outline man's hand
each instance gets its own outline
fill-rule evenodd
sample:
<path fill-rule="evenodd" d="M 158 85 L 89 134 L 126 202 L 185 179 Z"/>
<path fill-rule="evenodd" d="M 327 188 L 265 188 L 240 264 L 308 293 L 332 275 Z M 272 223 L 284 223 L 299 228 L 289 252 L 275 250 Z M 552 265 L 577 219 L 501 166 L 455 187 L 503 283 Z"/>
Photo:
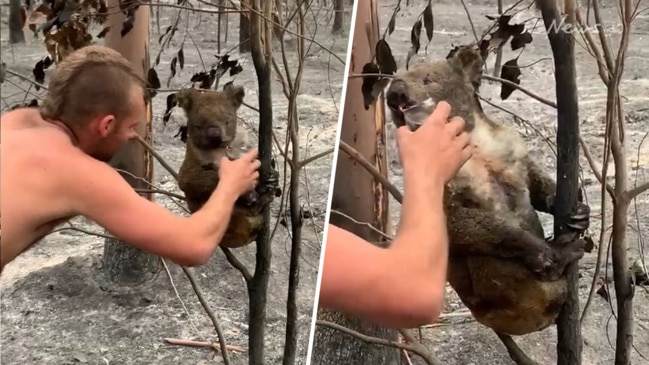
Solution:
<path fill-rule="evenodd" d="M 415 175 L 414 180 L 433 179 L 436 184 L 445 184 L 453 178 L 457 172 L 472 155 L 469 135 L 464 130 L 465 122 L 461 117 L 455 117 L 447 122 L 452 107 L 447 102 L 441 101 L 437 105 L 434 111 L 417 131 L 413 132 L 406 126 L 400 127 L 397 132 L 397 141 L 399 148 L 400 157 L 404 171 L 404 175 Z"/>
<path fill-rule="evenodd" d="M 232 188 L 234 194 L 241 195 L 254 189 L 258 182 L 259 176 L 258 168 L 261 166 L 261 162 L 257 159 L 258 151 L 254 148 L 235 160 L 231 160 L 227 157 L 223 157 L 220 162 L 219 175 L 220 179 L 219 186 L 227 186 Z"/>

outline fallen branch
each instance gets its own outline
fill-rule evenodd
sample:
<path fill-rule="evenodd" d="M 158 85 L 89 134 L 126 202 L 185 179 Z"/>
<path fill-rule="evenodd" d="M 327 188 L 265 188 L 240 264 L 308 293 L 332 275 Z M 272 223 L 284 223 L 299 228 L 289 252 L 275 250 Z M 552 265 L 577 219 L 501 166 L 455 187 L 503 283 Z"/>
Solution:
<path fill-rule="evenodd" d="M 189 340 L 180 339 L 172 338 L 166 338 L 163 340 L 170 344 L 177 345 L 199 347 L 209 347 L 214 349 L 220 352 L 220 349 L 216 343 L 195 341 Z M 238 346 L 231 345 L 227 345 L 226 347 L 228 351 L 244 352 L 247 350 L 243 348 Z"/>

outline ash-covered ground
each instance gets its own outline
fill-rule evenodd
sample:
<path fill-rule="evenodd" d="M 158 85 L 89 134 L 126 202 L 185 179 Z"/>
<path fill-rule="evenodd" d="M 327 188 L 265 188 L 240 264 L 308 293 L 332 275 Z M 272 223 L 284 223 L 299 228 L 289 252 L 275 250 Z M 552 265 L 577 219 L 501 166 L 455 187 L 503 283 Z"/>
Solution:
<path fill-rule="evenodd" d="M 173 338 L 201 341 L 217 341 L 216 333 L 184 274 L 178 266 L 169 263 L 172 280 L 188 311 L 187 315 L 164 270 L 153 282 L 131 289 L 103 289 L 100 284 L 101 260 L 104 238 L 68 230 L 49 235 L 5 268 L 1 279 L 2 301 L 2 353 L 0 361 L 4 364 L 211 364 L 222 363 L 221 355 L 209 349 L 167 345 L 162 339 Z M 303 79 L 298 100 L 300 152 L 302 160 L 334 147 L 344 66 L 335 56 L 345 61 L 347 51 L 351 9 L 346 9 L 343 33 L 331 34 L 333 10 L 314 1 L 307 15 L 307 37 L 315 39 L 320 45 L 308 42 Z M 307 164 L 300 176 L 300 198 L 304 209 L 312 214 L 303 227 L 300 279 L 297 297 L 299 310 L 297 364 L 304 364 L 309 336 L 333 153 Z M 156 68 L 164 89 L 187 87 L 191 76 L 217 60 L 216 15 L 182 12 L 178 33 L 162 55 L 160 65 Z M 248 296 L 242 275 L 226 261 L 223 252 L 218 249 L 208 264 L 193 269 L 207 301 L 219 319 L 228 344 L 248 348 Z M 272 240 L 273 250 L 267 308 L 265 359 L 268 364 L 282 363 L 291 240 L 288 229 L 279 224 Z M 177 172 L 184 157 L 185 144 L 175 136 L 185 117 L 177 109 L 165 127 L 162 120 L 168 93 L 164 92 L 155 97 L 153 106 L 154 148 Z M 35 64 L 46 55 L 42 39 L 36 39 L 26 30 L 27 43 L 11 46 L 8 41 L 7 6 L 2 7 L 1 56 L 8 69 L 33 79 L 32 70 Z M 229 14 L 228 41 L 222 43 L 222 54 L 229 50 L 230 59 L 237 59 L 244 69 L 239 75 L 222 79 L 220 85 L 231 80 L 246 88 L 244 103 L 258 107 L 257 78 L 250 53 L 238 54 L 238 14 Z M 10 74 L 2 85 L 2 112 L 10 106 L 43 95 L 27 82 Z M 273 125 L 279 144 L 285 148 L 288 101 L 273 73 Z M 160 48 L 158 28 L 162 31 L 174 22 L 181 9 L 164 7 L 165 1 L 162 6 L 153 8 L 151 16 L 151 61 L 155 59 Z M 181 194 L 173 177 L 156 161 L 155 166 L 155 186 L 160 189 Z M 184 48 L 185 65 L 167 87 L 171 61 L 187 32 Z M 288 33 L 285 45 L 289 67 L 293 78 L 297 67 L 296 38 Z M 232 251 L 250 270 L 254 270 L 255 244 Z M 255 142 L 258 113 L 243 105 L 239 114 L 251 128 L 251 138 Z M 178 215 L 187 213 L 165 195 L 158 194 L 156 200 Z M 82 218 L 71 221 L 75 227 L 104 234 L 100 227 Z M 290 176 L 290 171 L 275 148 L 282 185 Z M 275 227 L 280 216 L 280 199 L 272 204 L 271 230 Z M 248 364 L 248 354 L 231 352 L 232 364 Z M 280 45 L 276 41 L 274 48 L 278 63 L 282 65 Z M 156 9 L 159 9 L 160 28 L 156 23 Z M 206 8 L 205 4 L 193 2 L 195 6 Z"/>
<path fill-rule="evenodd" d="M 634 23 L 621 87 L 627 119 L 626 130 L 627 165 L 629 169 L 629 187 L 649 180 L 649 141 L 645 140 L 649 124 L 649 12 L 639 14 Z M 449 317 L 443 326 L 424 330 L 424 343 L 431 349 L 443 365 L 459 365 L 514 364 L 494 332 L 469 317 Z M 556 170 L 556 110 L 533 99 L 517 90 L 506 100 L 500 100 L 500 84 L 484 81 L 479 93 L 493 103 L 514 112 L 527 121 L 515 124 L 514 117 L 484 102 L 483 109 L 496 121 L 516 128 L 525 135 L 534 158 L 554 175 Z M 579 96 L 579 113 L 581 134 L 601 171 L 603 157 L 606 90 L 597 73 L 596 63 L 586 50 L 582 39 L 578 38 L 575 47 Z M 475 38 L 461 1 L 451 0 L 433 1 L 435 33 L 428 47 L 424 28 L 421 34 L 421 50 L 410 60 L 410 65 L 429 60 L 444 58 L 454 46 L 471 42 Z M 522 69 L 521 86 L 549 100 L 556 100 L 553 58 L 539 13 L 533 6 L 513 17 L 511 23 L 539 17 L 532 41 L 523 51 L 517 64 L 527 66 Z M 584 340 L 583 364 L 604 365 L 613 364 L 616 324 L 612 305 L 596 294 L 582 328 Z M 411 1 L 409 8 L 403 0 L 394 31 L 387 39 L 397 62 L 398 69 L 403 71 L 410 44 L 410 29 L 426 6 L 427 1 Z M 630 263 L 641 257 L 641 247 L 649 236 L 649 191 L 637 197 L 628 212 L 629 224 L 627 232 L 628 252 Z M 634 302 L 635 317 L 633 363 L 646 363 L 649 358 L 649 292 L 636 286 Z M 541 332 L 515 338 L 522 350 L 540 364 L 556 364 L 556 326 Z M 580 151 L 581 177 L 592 212 L 590 232 L 597 246 L 601 223 L 601 198 L 600 186 Z M 498 16 L 496 1 L 466 0 L 466 5 L 479 38 L 491 23 L 484 15 Z M 582 311 L 592 283 L 597 257 L 596 248 L 580 261 L 580 307 Z M 616 2 L 599 2 L 606 27 L 613 38 L 612 47 L 616 55 L 621 31 Z M 401 191 L 403 187 L 402 175 L 397 153 L 393 125 L 388 125 L 390 179 Z M 381 29 L 386 29 L 397 0 L 383 0 L 379 8 Z M 467 311 L 453 290 L 448 285 L 445 313 Z M 615 294 L 612 282 L 612 265 L 609 259 L 600 272 L 611 280 L 610 290 L 613 298 Z M 608 242 L 612 213 L 611 202 L 607 195 L 606 209 L 608 229 L 604 243 Z M 552 234 L 552 217 L 543 214 L 542 218 L 547 236 Z M 501 63 L 516 57 L 520 51 L 513 51 L 507 44 Z M 399 217 L 400 205 L 392 199 L 391 208 L 396 223 Z M 614 166 L 611 162 L 608 171 L 608 181 L 614 185 Z M 492 75 L 495 55 L 490 55 L 487 72 Z M 517 1 L 504 1 L 505 10 Z M 530 1 L 524 1 L 523 6 L 529 5 Z M 587 10 L 581 9 L 584 18 Z M 646 248 L 643 254 L 647 260 Z"/>

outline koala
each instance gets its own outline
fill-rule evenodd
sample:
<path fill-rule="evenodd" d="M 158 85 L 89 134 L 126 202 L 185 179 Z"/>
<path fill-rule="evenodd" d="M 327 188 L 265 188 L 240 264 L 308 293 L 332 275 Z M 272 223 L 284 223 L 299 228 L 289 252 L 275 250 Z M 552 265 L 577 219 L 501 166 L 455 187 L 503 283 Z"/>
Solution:
<path fill-rule="evenodd" d="M 184 112 L 187 118 L 186 141 L 186 150 L 184 159 L 179 171 L 178 183 L 185 196 L 190 212 L 193 213 L 200 209 L 217 187 L 219 180 L 219 164 L 223 155 L 233 160 L 251 148 L 248 144 L 247 131 L 239 126 L 237 112 L 243 102 L 244 88 L 226 84 L 223 91 L 188 89 L 181 90 L 176 95 L 176 103 Z M 250 192 L 239 197 L 235 204 L 228 228 L 225 233 L 220 246 L 230 248 L 242 247 L 254 241 L 263 223 L 263 208 L 278 195 L 278 172 L 273 164 L 271 177 Z"/>
<path fill-rule="evenodd" d="M 518 132 L 491 119 L 484 113 L 477 95 L 483 69 L 479 51 L 470 46 L 460 46 L 450 53 L 446 59 L 422 63 L 395 75 L 385 90 L 385 103 L 393 123 L 398 127 L 406 125 L 415 130 L 439 101 L 447 101 L 452 106 L 451 117 L 460 115 L 465 121 L 465 130 L 471 135 L 474 153 L 447 185 L 444 192 L 444 210 L 446 214 L 449 239 L 448 281 L 477 320 L 502 335 L 521 335 L 542 330 L 554 323 L 567 294 L 567 283 L 564 272 L 567 265 L 582 258 L 588 246 L 582 236 L 590 222 L 590 208 L 583 203 L 580 194 L 577 208 L 570 218 L 569 231 L 555 238 L 546 238 L 536 211 L 553 214 L 556 185 L 552 177 L 541 169 L 528 153 L 526 142 Z"/>

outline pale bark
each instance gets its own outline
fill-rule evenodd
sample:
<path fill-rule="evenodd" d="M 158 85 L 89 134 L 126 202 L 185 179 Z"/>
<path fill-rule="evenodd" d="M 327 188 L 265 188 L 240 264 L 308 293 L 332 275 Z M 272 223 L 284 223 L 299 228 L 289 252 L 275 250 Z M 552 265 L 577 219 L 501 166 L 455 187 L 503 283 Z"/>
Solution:
<path fill-rule="evenodd" d="M 390 218 L 388 210 L 388 192 L 363 167 L 343 153 L 339 153 L 335 175 L 331 209 L 345 214 L 358 221 L 371 223 L 377 229 L 390 233 Z M 382 174 L 387 175 L 387 159 L 385 145 L 383 106 L 381 99 L 366 111 L 361 90 L 362 78 L 348 78 L 341 134 L 340 138 L 360 153 L 378 169 Z M 391 365 L 399 363 L 400 355 L 397 349 L 368 344 L 333 329 L 318 326 L 315 331 L 312 365 L 354 364 L 363 365 Z M 378 40 L 379 31 L 377 5 L 376 0 L 358 2 L 357 19 L 354 30 L 350 74 L 360 74 L 364 64 L 371 61 L 375 44 Z M 320 311 L 319 318 L 351 328 L 368 335 L 393 340 L 397 339 L 396 331 L 368 324 L 336 312 Z M 348 230 L 371 242 L 382 243 L 384 238 L 366 226 L 356 224 L 334 213 L 330 218 L 330 223 Z M 373 39 L 368 41 L 368 26 Z"/>
<path fill-rule="evenodd" d="M 137 10 L 133 27 L 122 39 L 121 35 L 122 25 L 125 18 L 124 14 L 120 12 L 111 12 L 108 18 L 108 24 L 114 24 L 105 37 L 105 46 L 115 49 L 131 62 L 133 67 L 140 75 L 146 79 L 150 62 L 149 57 L 149 31 L 150 7 L 142 5 Z M 107 240 L 104 248 L 103 271 L 109 281 L 119 283 L 141 283 L 150 279 L 160 270 L 160 265 L 157 257 L 143 252 L 118 240 Z M 128 172 L 147 181 L 153 181 L 153 161 L 152 156 L 138 141 L 131 141 L 122 148 L 110 163 L 114 167 Z M 145 124 L 138 125 L 137 132 L 149 145 L 153 145 L 152 115 L 152 106 L 150 102 L 146 109 Z M 121 174 L 134 189 L 149 189 L 150 187 L 146 182 L 132 177 L 127 174 Z M 119 0 L 110 0 L 106 3 L 109 9 L 119 9 Z M 147 199 L 153 199 L 153 194 L 146 194 Z"/>

